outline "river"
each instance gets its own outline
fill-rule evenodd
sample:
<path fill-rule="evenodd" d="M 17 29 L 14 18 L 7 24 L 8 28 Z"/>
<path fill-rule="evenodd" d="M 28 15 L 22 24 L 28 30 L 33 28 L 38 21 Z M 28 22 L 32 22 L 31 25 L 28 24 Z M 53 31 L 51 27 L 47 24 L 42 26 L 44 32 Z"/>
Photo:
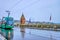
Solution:
<path fill-rule="evenodd" d="M 14 28 L 9 30 L 5 29 L 1 29 L 0 27 L 0 31 L 1 35 L 2 35 L 8 40 L 60 40 L 60 31 L 53 31 L 49 30 L 51 31 L 47 30 L 43 30 L 35 29 L 26 28 L 14 27 Z"/>

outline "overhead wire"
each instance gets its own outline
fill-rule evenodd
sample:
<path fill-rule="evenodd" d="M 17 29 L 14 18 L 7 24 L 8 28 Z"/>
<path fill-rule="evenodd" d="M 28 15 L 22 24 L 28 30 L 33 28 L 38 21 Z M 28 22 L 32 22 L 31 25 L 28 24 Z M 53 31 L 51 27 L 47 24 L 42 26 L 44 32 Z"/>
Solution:
<path fill-rule="evenodd" d="M 27 5 L 22 8 L 20 8 L 15 11 L 13 8 L 14 8 L 19 4 L 24 1 L 22 0 L 20 0 L 14 4 L 10 9 L 9 7 L 9 11 L 20 12 L 29 7 L 30 7 L 35 4 L 39 2 L 41 1 L 39 0 L 35 0 L 33 3 L 31 0 L 31 3 L 26 3 L 29 5 Z"/>
<path fill-rule="evenodd" d="M 14 5 L 9 8 L 10 11 L 11 8 L 11 10 L 17 6 L 17 5 L 23 1 L 24 0 L 19 0 L 19 1 L 14 4 Z"/>
<path fill-rule="evenodd" d="M 39 0 L 37 0 L 33 2 L 22 8 L 19 10 L 23 10 L 39 2 L 41 1 Z M 17 11 L 19 11 L 18 9 Z"/>
<path fill-rule="evenodd" d="M 41 0 L 38 0 L 29 4 L 20 10 L 23 10 L 39 2 Z"/>

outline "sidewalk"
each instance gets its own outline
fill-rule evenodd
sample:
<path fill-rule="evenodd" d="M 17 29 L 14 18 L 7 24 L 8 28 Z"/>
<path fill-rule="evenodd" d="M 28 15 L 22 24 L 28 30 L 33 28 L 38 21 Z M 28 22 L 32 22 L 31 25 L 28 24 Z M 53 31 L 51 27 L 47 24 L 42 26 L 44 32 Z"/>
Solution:
<path fill-rule="evenodd" d="M 6 40 L 1 34 L 0 35 L 0 40 Z"/>

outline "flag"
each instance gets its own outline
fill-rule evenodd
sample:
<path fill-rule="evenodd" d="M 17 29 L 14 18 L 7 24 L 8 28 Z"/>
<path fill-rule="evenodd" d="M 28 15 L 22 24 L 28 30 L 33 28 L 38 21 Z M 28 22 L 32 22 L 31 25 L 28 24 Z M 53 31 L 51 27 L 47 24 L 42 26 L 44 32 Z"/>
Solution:
<path fill-rule="evenodd" d="M 50 22 L 51 20 L 51 15 L 50 17 Z"/>

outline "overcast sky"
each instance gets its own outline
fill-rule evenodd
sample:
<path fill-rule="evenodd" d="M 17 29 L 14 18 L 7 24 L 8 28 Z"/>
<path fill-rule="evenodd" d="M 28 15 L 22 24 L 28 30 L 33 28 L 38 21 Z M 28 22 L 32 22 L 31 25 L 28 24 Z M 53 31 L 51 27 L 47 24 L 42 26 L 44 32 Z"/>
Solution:
<path fill-rule="evenodd" d="M 60 0 L 0 0 L 0 18 L 4 17 L 2 16 L 7 16 L 7 13 L 4 11 L 8 10 L 11 11 L 10 17 L 11 16 L 16 20 L 20 20 L 20 18 L 22 14 L 22 11 L 25 17 L 27 21 L 28 20 L 29 20 L 30 17 L 31 21 L 39 21 L 44 22 L 42 21 L 49 22 L 50 14 L 52 19 L 51 21 L 56 23 L 60 23 Z"/>

